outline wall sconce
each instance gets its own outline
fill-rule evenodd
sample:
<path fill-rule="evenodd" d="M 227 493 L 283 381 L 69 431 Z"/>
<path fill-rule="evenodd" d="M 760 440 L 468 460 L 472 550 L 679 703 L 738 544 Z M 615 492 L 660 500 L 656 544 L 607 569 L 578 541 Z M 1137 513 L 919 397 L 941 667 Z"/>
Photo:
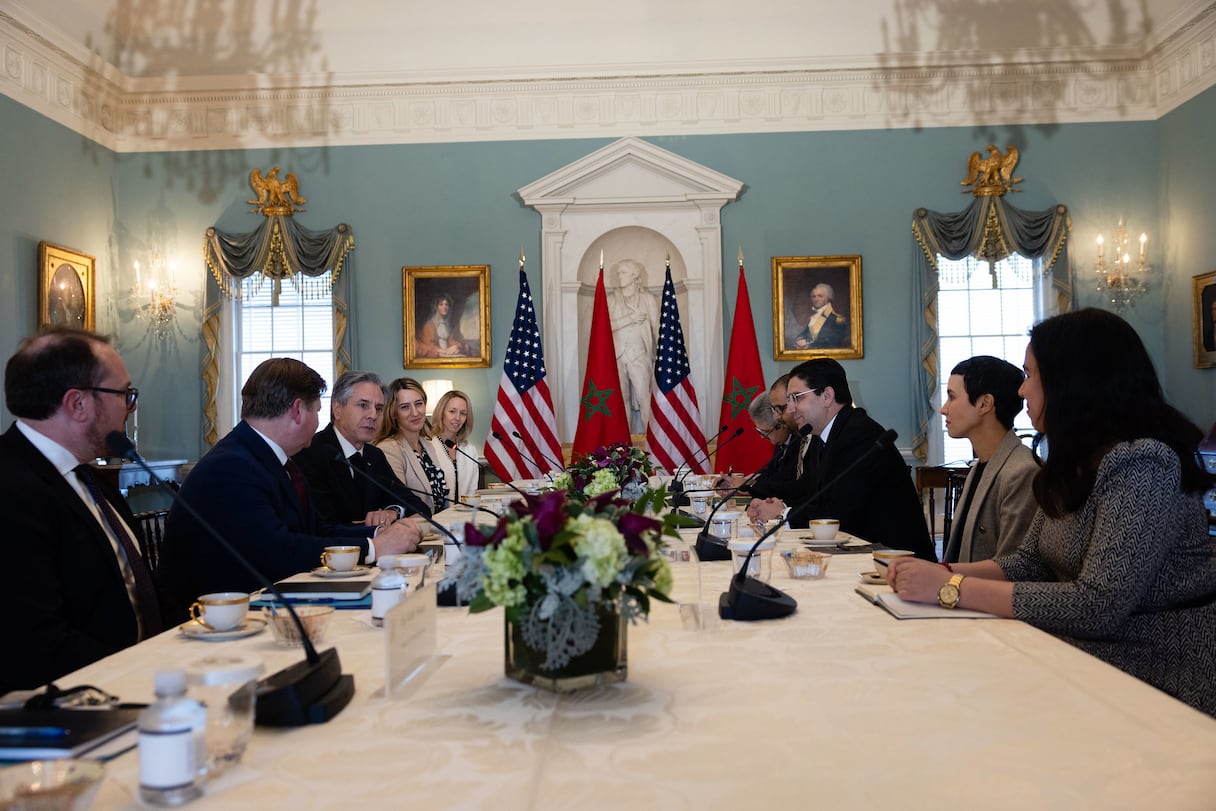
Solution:
<path fill-rule="evenodd" d="M 441 396 L 454 388 L 453 380 L 447 379 L 434 379 L 422 381 L 423 388 L 426 395 L 427 405 L 427 416 L 431 417 L 436 404 Z"/>
<path fill-rule="evenodd" d="M 149 330 L 155 333 L 161 341 L 168 338 L 175 316 L 177 292 L 175 284 L 175 273 L 174 264 L 171 260 L 166 265 L 158 253 L 154 253 L 149 266 L 146 271 L 147 281 L 142 278 L 145 274 L 138 259 L 134 262 L 135 282 L 130 292 L 136 307 L 136 317 L 147 321 Z"/>
<path fill-rule="evenodd" d="M 1110 304 L 1116 313 L 1122 313 L 1127 306 L 1134 306 L 1136 299 L 1147 290 L 1145 276 L 1151 269 L 1151 265 L 1147 264 L 1145 251 L 1147 239 L 1145 232 L 1140 235 L 1138 257 L 1133 257 L 1129 250 L 1129 239 L 1123 220 L 1120 219 L 1110 246 L 1113 259 L 1106 259 L 1106 247 L 1103 236 L 1097 236 L 1097 257 L 1095 268 L 1099 281 L 1097 289 Z"/>

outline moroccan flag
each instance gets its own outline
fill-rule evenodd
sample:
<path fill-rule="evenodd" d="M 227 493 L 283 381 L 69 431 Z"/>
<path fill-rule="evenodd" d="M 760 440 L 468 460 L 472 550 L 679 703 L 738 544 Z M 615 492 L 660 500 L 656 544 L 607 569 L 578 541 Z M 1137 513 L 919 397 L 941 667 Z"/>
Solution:
<path fill-rule="evenodd" d="M 503 371 L 491 424 L 491 431 L 484 448 L 486 459 L 499 478 L 505 481 L 533 478 L 559 466 L 549 460 L 561 460 L 561 445 L 557 438 L 555 413 L 547 383 L 543 351 L 530 289 L 521 259 L 517 307 L 505 355 Z"/>
<path fill-rule="evenodd" d="M 696 393 L 690 379 L 690 369 L 671 272 L 668 266 L 663 289 L 659 333 L 650 406 L 650 416 L 646 434 L 646 448 L 659 467 L 673 473 L 682 465 L 688 464 L 695 473 L 705 473 L 707 458 Z"/>
<path fill-rule="evenodd" d="M 720 436 L 714 471 L 722 472 L 732 469 L 736 472 L 749 474 L 759 469 L 771 458 L 773 451 L 772 445 L 755 431 L 747 409 L 751 401 L 765 389 L 753 317 L 743 267 L 740 263 L 738 287 L 719 423 L 726 426 L 728 431 Z M 733 438 L 740 427 L 744 432 Z"/>
<path fill-rule="evenodd" d="M 604 281 L 604 275 L 601 267 L 596 285 L 586 368 L 576 432 L 572 450 L 573 455 L 589 453 L 602 446 L 618 443 L 630 444 L 631 440 L 620 383 Z"/>

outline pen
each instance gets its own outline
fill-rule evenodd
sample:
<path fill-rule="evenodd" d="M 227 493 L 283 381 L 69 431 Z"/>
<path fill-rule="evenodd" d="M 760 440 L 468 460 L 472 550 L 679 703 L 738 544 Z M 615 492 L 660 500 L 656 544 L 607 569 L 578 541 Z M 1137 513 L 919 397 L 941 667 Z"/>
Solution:
<path fill-rule="evenodd" d="M 21 737 L 44 738 L 58 738 L 68 736 L 68 730 L 60 727 L 40 726 L 31 726 L 29 727 L 0 727 L 0 737 Z"/>

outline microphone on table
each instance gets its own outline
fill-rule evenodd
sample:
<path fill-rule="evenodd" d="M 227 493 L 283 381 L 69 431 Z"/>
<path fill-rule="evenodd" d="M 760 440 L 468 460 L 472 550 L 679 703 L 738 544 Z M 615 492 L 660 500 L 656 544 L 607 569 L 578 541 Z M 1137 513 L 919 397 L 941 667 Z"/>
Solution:
<path fill-rule="evenodd" d="M 721 442 L 715 447 L 714 451 L 707 455 L 706 461 L 708 462 L 719 450 L 732 442 L 744 434 L 744 429 L 740 426 L 731 435 Z M 679 514 L 679 506 L 688 503 L 687 499 L 683 498 L 684 493 L 681 482 L 680 492 L 673 498 L 672 504 Z M 692 516 L 693 522 L 698 522 L 702 520 Z"/>
<path fill-rule="evenodd" d="M 565 465 L 559 461 L 554 459 L 538 447 L 534 450 L 543 458 L 555 467 L 559 471 L 563 470 Z M 518 430 L 513 430 L 512 435 L 519 440 L 526 443 L 526 441 Z M 545 471 L 546 475 L 552 480 L 551 471 Z M 541 465 L 537 465 L 539 470 Z M 535 463 L 535 459 L 531 460 Z"/>
<path fill-rule="evenodd" d="M 538 471 L 543 475 L 548 476 L 552 481 L 552 476 L 546 469 L 546 465 L 541 465 L 537 459 L 530 454 L 525 452 L 523 447 L 518 443 L 512 443 L 518 453 Z M 493 431 L 492 436 L 501 442 L 506 443 L 506 437 L 501 433 L 497 431 Z M 518 437 L 520 432 L 513 430 L 513 434 Z M 518 489 L 508 484 L 510 486 L 518 491 Z"/>
<path fill-rule="evenodd" d="M 710 454 L 707 450 L 708 443 L 716 440 L 729 429 L 729 424 L 724 424 L 717 433 L 710 437 L 702 447 L 696 448 L 693 457 L 687 464 L 686 470 L 678 476 L 674 476 L 669 484 L 669 493 L 672 497 L 671 506 L 677 509 L 690 503 L 684 496 L 683 483 L 692 472 L 696 461 L 699 456 L 704 456 L 704 461 L 708 462 Z"/>
<path fill-rule="evenodd" d="M 790 512 L 819 498 L 846 475 L 876 453 L 892 446 L 898 435 L 894 429 L 888 429 L 875 440 L 874 444 L 829 481 L 786 513 L 774 526 L 759 537 L 747 553 L 736 574 L 732 576 L 728 591 L 721 595 L 719 601 L 719 616 L 723 619 L 752 621 L 784 617 L 796 612 L 797 602 L 783 591 L 747 574 L 751 561 L 761 544 L 787 523 Z"/>
<path fill-rule="evenodd" d="M 386 494 L 393 495 L 392 489 L 365 471 L 353 465 L 339 448 L 335 453 L 335 459 L 343 462 L 351 471 L 365 479 Z M 444 606 L 455 606 L 460 605 L 456 595 L 454 585 L 444 589 L 436 588 L 437 605 Z M 458 549 L 463 547 L 463 543 L 446 527 L 437 522 L 431 517 L 418 513 L 417 515 L 452 541 Z M 405 487 L 412 492 L 419 493 L 420 491 Z M 497 514 L 487 510 L 486 511 L 494 515 L 498 519 Z"/>
<path fill-rule="evenodd" d="M 187 501 L 158 477 L 136 450 L 130 439 L 120 431 L 112 431 L 104 439 L 109 454 L 135 463 L 149 476 L 150 482 L 186 512 L 243 567 L 268 589 L 287 610 L 300 636 L 306 658 L 264 678 L 257 685 L 256 722 L 262 726 L 289 727 L 326 722 L 338 714 L 350 701 L 355 691 L 353 675 L 343 674 L 336 647 L 317 653 L 294 607 L 287 601 L 273 581 L 256 568 Z"/>
<path fill-rule="evenodd" d="M 720 508 L 733 498 L 750 483 L 756 474 L 752 474 L 737 486 L 729 491 L 717 501 L 703 523 L 703 527 L 698 535 L 694 546 L 699 559 L 703 561 L 712 561 L 729 560 L 731 556 L 728 548 L 722 540 L 712 535 L 708 531 L 714 516 Z"/>

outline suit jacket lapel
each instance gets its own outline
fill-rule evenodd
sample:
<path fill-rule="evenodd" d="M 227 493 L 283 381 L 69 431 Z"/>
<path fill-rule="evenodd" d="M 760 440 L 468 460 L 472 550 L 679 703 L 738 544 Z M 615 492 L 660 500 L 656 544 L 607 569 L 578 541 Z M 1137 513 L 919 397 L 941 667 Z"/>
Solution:
<path fill-rule="evenodd" d="M 306 514 L 298 498 L 293 485 L 283 466 L 269 446 L 255 430 L 242 420 L 233 430 L 233 434 L 265 470 L 268 477 L 277 489 L 280 503 L 285 505 L 285 509 L 298 519 L 298 525 L 307 532 L 312 530 L 311 513 Z"/>

